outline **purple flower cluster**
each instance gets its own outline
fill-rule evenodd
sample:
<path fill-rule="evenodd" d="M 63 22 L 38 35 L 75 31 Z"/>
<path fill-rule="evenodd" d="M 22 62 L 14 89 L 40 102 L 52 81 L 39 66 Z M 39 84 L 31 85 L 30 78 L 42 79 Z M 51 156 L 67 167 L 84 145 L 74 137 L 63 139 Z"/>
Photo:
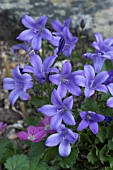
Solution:
<path fill-rule="evenodd" d="M 84 94 L 87 99 L 89 98 L 97 92 L 108 93 L 108 89 L 113 96 L 113 71 L 109 72 L 105 71 L 101 71 L 102 67 L 106 59 L 113 60 L 113 38 L 108 38 L 103 40 L 101 33 L 95 33 L 95 35 L 97 42 L 93 42 L 92 46 L 96 49 L 94 53 L 87 53 L 82 56 L 93 60 L 93 66 L 89 65 L 84 65 L 84 70 L 72 70 L 72 66 L 70 62 L 66 60 L 63 64 L 61 70 L 60 70 L 54 66 L 55 61 L 58 59 L 58 55 L 63 55 L 69 58 L 76 45 L 78 38 L 73 36 L 70 32 L 69 27 L 71 20 L 67 19 L 64 23 L 64 25 L 60 22 L 56 20 L 52 21 L 52 26 L 55 32 L 51 33 L 45 26 L 48 18 L 45 16 L 39 17 L 39 19 L 35 21 L 29 16 L 25 15 L 22 19 L 23 26 L 29 28 L 23 32 L 16 38 L 24 41 L 24 44 L 13 46 L 14 52 L 21 48 L 25 50 L 29 56 L 29 64 L 26 64 L 22 70 L 18 64 L 12 72 L 12 78 L 4 78 L 3 85 L 5 90 L 12 90 L 9 95 L 9 100 L 13 106 L 18 98 L 19 96 L 21 100 L 27 100 L 31 97 L 26 91 L 34 86 L 33 80 L 37 82 L 35 85 L 46 85 L 46 82 L 49 82 L 50 87 L 44 86 L 52 90 L 51 97 L 51 104 L 44 105 L 37 109 L 37 112 L 41 112 L 44 116 L 44 117 L 37 126 L 29 126 L 26 133 L 23 131 L 18 133 L 18 137 L 22 140 L 28 140 L 34 142 L 38 142 L 44 139 L 47 133 L 54 133 L 48 137 L 45 143 L 46 146 L 51 147 L 59 145 L 59 153 L 63 158 L 69 155 L 71 151 L 71 145 L 69 144 L 74 144 L 78 138 L 78 134 L 66 127 L 70 126 L 73 127 L 77 124 L 75 120 L 75 116 L 72 110 L 73 109 L 74 97 L 82 95 L 83 89 L 84 87 Z M 80 114 L 81 120 L 77 128 L 77 131 L 81 131 L 89 126 L 90 130 L 96 135 L 98 132 L 98 122 L 104 121 L 105 116 L 96 113 L 92 111 L 81 111 Z M 43 39 L 55 46 L 54 53 L 53 55 L 46 57 L 43 61 L 39 55 L 39 51 L 41 48 Z M 107 106 L 113 107 L 113 98 L 111 96 L 107 102 Z M 33 73 L 33 79 L 31 76 Z"/>
<path fill-rule="evenodd" d="M 103 39 L 101 34 L 97 32 L 94 34 L 97 42 L 93 42 L 92 45 L 95 48 L 95 52 L 93 53 L 87 52 L 89 53 L 83 54 L 83 57 L 87 57 L 87 58 L 92 60 L 93 62 L 93 66 L 95 70 L 96 73 L 99 73 L 101 70 L 105 61 L 108 59 L 109 60 L 113 60 L 113 38 L 108 38 L 104 40 Z"/>

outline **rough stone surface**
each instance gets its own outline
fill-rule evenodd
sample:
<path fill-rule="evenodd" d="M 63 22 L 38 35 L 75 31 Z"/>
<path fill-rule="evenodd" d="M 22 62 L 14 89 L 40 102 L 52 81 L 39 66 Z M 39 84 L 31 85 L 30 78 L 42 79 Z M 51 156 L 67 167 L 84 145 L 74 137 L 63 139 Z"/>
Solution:
<path fill-rule="evenodd" d="M 86 29 L 92 32 L 96 32 L 97 31 L 101 33 L 106 37 L 113 37 L 113 16 L 112 18 L 113 12 L 113 0 L 61 0 L 11 0 L 0 0 L 0 39 L 4 39 L 10 41 L 15 39 L 16 37 L 23 29 L 24 28 L 21 23 L 21 19 L 23 15 L 27 14 L 31 16 L 35 19 L 42 15 L 47 15 L 49 18 L 48 23 L 50 24 L 51 20 L 55 19 L 59 19 L 63 22 L 66 18 L 72 18 L 71 28 L 74 30 L 75 29 L 76 29 L 79 24 L 81 19 L 85 19 L 86 23 Z"/>

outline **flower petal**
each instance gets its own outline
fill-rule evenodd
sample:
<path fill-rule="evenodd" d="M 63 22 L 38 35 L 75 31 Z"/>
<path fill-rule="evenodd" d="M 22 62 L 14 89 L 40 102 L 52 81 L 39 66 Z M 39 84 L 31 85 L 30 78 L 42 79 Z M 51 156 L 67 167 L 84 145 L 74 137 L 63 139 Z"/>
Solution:
<path fill-rule="evenodd" d="M 12 78 L 4 78 L 3 80 L 3 84 L 4 90 L 11 90 L 15 88 L 15 80 Z"/>
<path fill-rule="evenodd" d="M 88 87 L 86 87 L 84 93 L 85 93 L 85 97 L 88 98 L 94 94 L 95 90 L 91 89 Z"/>
<path fill-rule="evenodd" d="M 31 45 L 32 43 L 32 47 L 34 50 L 38 50 L 37 51 L 41 49 L 42 41 L 42 39 L 40 35 L 36 35 L 36 33 L 32 40 Z"/>
<path fill-rule="evenodd" d="M 36 22 L 36 24 L 40 25 L 44 27 L 47 21 L 48 17 L 46 16 L 42 16 L 38 18 Z"/>
<path fill-rule="evenodd" d="M 33 73 L 34 72 L 34 68 L 31 66 L 25 65 L 23 71 L 24 72 L 28 72 Z"/>
<path fill-rule="evenodd" d="M 62 32 L 63 26 L 61 22 L 57 20 L 53 20 L 55 21 L 52 21 L 52 26 L 56 32 Z"/>
<path fill-rule="evenodd" d="M 81 90 L 78 86 L 77 87 L 73 81 L 70 81 L 66 86 L 67 90 L 72 94 L 76 96 L 80 96 L 81 94 Z"/>
<path fill-rule="evenodd" d="M 65 157 L 66 157 L 70 154 L 71 150 L 71 147 L 69 141 L 65 139 L 64 141 L 63 139 L 59 146 L 59 152 L 60 156 Z"/>
<path fill-rule="evenodd" d="M 56 146 L 61 142 L 62 138 L 62 136 L 60 134 L 56 133 L 57 134 L 52 134 L 52 135 L 48 137 L 45 143 L 46 146 L 51 146 L 49 147 L 53 146 Z"/>
<path fill-rule="evenodd" d="M 63 114 L 63 121 L 68 125 L 75 125 L 75 123 L 76 125 L 75 120 L 72 114 L 70 113 L 72 112 L 67 111 L 67 112 Z"/>
<path fill-rule="evenodd" d="M 25 41 L 29 41 L 28 42 L 35 36 L 35 33 L 30 29 L 28 29 L 20 33 L 18 37 L 17 38 L 17 39 Z"/>
<path fill-rule="evenodd" d="M 106 59 L 107 58 L 102 57 L 100 54 L 96 54 L 92 56 L 93 64 L 94 69 L 96 73 L 99 73 L 101 70 Z"/>
<path fill-rule="evenodd" d="M 89 124 L 88 121 L 84 120 L 82 120 L 79 124 L 77 129 L 78 131 L 82 131 L 83 129 L 87 128 Z"/>
<path fill-rule="evenodd" d="M 60 79 L 61 75 L 60 74 L 57 74 L 49 76 L 49 80 L 54 84 L 59 85 L 60 83 Z"/>
<path fill-rule="evenodd" d="M 71 73 L 72 68 L 70 62 L 66 61 L 65 62 L 62 67 L 62 73 L 61 71 L 62 75 L 65 75 Z"/>
<path fill-rule="evenodd" d="M 26 15 L 22 18 L 22 22 L 25 27 L 30 28 L 34 28 L 35 27 L 35 23 L 33 19 L 29 16 L 27 15 Z"/>
<path fill-rule="evenodd" d="M 42 61 L 39 55 L 33 54 L 35 53 L 30 53 L 30 62 L 35 69 L 40 71 L 41 73 L 42 71 Z"/>
<path fill-rule="evenodd" d="M 94 79 L 95 75 L 95 72 L 92 66 L 90 65 L 85 65 L 84 68 L 84 74 L 88 82 L 89 82 Z"/>
<path fill-rule="evenodd" d="M 41 36 L 43 39 L 50 40 L 52 39 L 52 35 L 50 31 L 48 29 L 44 28 L 43 29 L 43 30 L 41 34 Z"/>
<path fill-rule="evenodd" d="M 22 92 L 20 95 L 21 100 L 27 100 L 31 97 L 30 96 L 27 92 L 23 91 Z"/>
<path fill-rule="evenodd" d="M 57 57 L 51 56 L 50 56 L 46 58 L 45 59 L 43 63 L 44 72 L 47 73 L 48 73 L 49 68 L 52 66 L 56 58 Z"/>
<path fill-rule="evenodd" d="M 89 125 L 90 130 L 96 135 L 98 132 L 98 124 L 95 122 L 91 122 Z"/>
<path fill-rule="evenodd" d="M 106 86 L 102 84 L 98 86 L 97 87 L 95 90 L 100 91 L 106 93 L 108 92 L 108 90 Z"/>
<path fill-rule="evenodd" d="M 9 101 L 10 101 L 13 106 L 20 95 L 22 91 L 22 89 L 18 88 L 14 89 L 9 95 Z"/>
<path fill-rule="evenodd" d="M 109 75 L 107 71 L 103 71 L 99 73 L 95 78 L 93 84 L 93 88 L 97 88 L 96 87 L 98 88 L 98 84 L 99 85 L 105 81 L 109 76 Z"/>
<path fill-rule="evenodd" d="M 104 120 L 105 118 L 106 117 L 100 114 L 94 114 L 94 118 L 95 122 L 100 122 Z"/>
<path fill-rule="evenodd" d="M 110 97 L 107 101 L 106 105 L 109 107 L 113 108 L 113 97 Z"/>
<path fill-rule="evenodd" d="M 73 96 L 69 96 L 71 97 L 67 97 L 67 98 L 63 100 L 63 104 L 69 109 L 67 110 L 71 110 L 73 106 Z"/>
<path fill-rule="evenodd" d="M 43 113 L 45 116 L 52 116 L 56 114 L 57 112 L 57 108 L 55 106 L 51 105 L 45 105 L 43 106 L 36 111 Z"/>
<path fill-rule="evenodd" d="M 82 76 L 75 76 L 74 79 L 76 85 L 80 86 L 85 87 L 85 81 L 86 79 Z"/>
<path fill-rule="evenodd" d="M 87 111 L 84 111 L 80 112 L 80 117 L 83 119 L 85 119 L 85 117 L 87 113 Z"/>
<path fill-rule="evenodd" d="M 56 89 L 54 89 L 51 96 L 51 103 L 56 106 L 61 107 L 62 107 L 62 100 L 59 94 Z"/>
<path fill-rule="evenodd" d="M 20 140 L 28 140 L 28 134 L 27 133 L 22 131 L 23 132 L 19 132 L 18 135 L 19 139 L 20 137 Z"/>
<path fill-rule="evenodd" d="M 51 130 L 55 130 L 61 125 L 62 119 L 62 115 L 58 113 L 52 117 L 50 124 L 50 128 Z"/>
<path fill-rule="evenodd" d="M 62 99 L 63 98 L 66 96 L 67 90 L 64 84 L 60 84 L 57 89 L 58 92 Z"/>
<path fill-rule="evenodd" d="M 112 96 L 113 94 L 113 83 L 111 83 L 107 85 L 108 88 Z"/>
<path fill-rule="evenodd" d="M 78 134 L 76 133 L 72 133 L 74 132 L 70 129 L 68 129 L 68 132 L 65 137 L 70 143 L 72 143 L 76 142 L 76 141 L 78 138 Z"/>

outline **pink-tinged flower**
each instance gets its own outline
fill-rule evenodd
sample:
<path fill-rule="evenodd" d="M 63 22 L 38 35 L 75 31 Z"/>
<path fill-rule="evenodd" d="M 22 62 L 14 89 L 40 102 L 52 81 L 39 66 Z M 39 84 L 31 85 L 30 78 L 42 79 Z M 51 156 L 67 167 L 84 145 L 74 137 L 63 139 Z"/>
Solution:
<path fill-rule="evenodd" d="M 50 129 L 50 122 L 52 117 L 50 116 L 45 116 L 43 120 L 41 120 L 38 127 L 42 127 L 46 137 L 46 132 L 49 133 L 54 133 L 55 131 Z"/>
<path fill-rule="evenodd" d="M 29 126 L 28 128 L 28 132 L 24 132 L 24 131 L 18 133 L 18 138 L 19 136 L 20 140 L 29 140 L 33 142 L 38 142 L 42 140 L 45 136 L 45 132 L 44 132 L 42 127 Z"/>
<path fill-rule="evenodd" d="M 6 123 L 0 122 L 0 131 L 1 131 L 8 125 Z"/>
<path fill-rule="evenodd" d="M 80 131 L 81 131 L 89 126 L 90 130 L 96 135 L 98 132 L 98 122 L 100 122 L 104 120 L 105 118 L 106 117 L 100 114 L 94 113 L 96 112 L 88 111 L 82 111 L 81 113 L 80 111 L 80 116 L 82 120 L 81 121 L 78 126 L 77 130 Z"/>

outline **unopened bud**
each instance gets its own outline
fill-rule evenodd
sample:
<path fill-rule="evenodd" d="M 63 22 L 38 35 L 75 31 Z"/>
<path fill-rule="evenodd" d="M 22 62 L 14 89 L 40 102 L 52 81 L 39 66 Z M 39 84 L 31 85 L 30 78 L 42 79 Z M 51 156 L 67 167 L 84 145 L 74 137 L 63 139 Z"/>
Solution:
<path fill-rule="evenodd" d="M 80 23 L 81 30 L 82 29 L 84 29 L 86 24 L 83 18 Z"/>

